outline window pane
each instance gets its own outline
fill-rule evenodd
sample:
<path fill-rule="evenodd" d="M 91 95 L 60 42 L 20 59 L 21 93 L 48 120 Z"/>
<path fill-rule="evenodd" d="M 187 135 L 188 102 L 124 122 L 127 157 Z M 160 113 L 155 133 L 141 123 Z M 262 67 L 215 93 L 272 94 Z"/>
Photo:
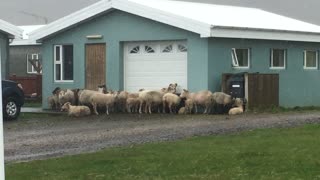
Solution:
<path fill-rule="evenodd" d="M 55 66 L 56 70 L 56 80 L 61 80 L 61 65 L 60 64 L 56 64 Z"/>
<path fill-rule="evenodd" d="M 278 49 L 274 49 L 273 52 L 273 66 L 271 67 L 284 67 L 285 65 L 285 50 Z"/>
<path fill-rule="evenodd" d="M 28 59 L 27 62 L 27 71 L 28 73 L 32 73 L 32 65 L 29 61 Z"/>
<path fill-rule="evenodd" d="M 236 51 L 238 62 L 240 67 L 248 67 L 249 63 L 248 51 L 250 50 L 247 49 L 236 49 Z"/>
<path fill-rule="evenodd" d="M 66 45 L 64 46 L 63 47 L 63 76 L 63 80 L 73 80 L 73 46 L 71 45 Z"/>
<path fill-rule="evenodd" d="M 306 51 L 306 67 L 317 67 L 317 52 L 315 51 Z"/>
<path fill-rule="evenodd" d="M 55 57 L 56 59 L 55 58 L 56 61 L 60 61 L 60 46 L 56 46 L 55 49 Z"/>

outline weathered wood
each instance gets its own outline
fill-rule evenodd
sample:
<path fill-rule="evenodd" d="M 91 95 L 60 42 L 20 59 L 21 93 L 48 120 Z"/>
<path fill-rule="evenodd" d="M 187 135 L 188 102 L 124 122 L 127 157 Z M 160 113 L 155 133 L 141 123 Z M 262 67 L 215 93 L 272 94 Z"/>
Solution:
<path fill-rule="evenodd" d="M 270 107 L 275 106 L 279 106 L 279 75 L 277 74 L 248 74 L 248 95 L 249 99 L 248 104 L 248 108 Z"/>
<path fill-rule="evenodd" d="M 245 86 L 246 87 L 245 92 L 248 102 L 247 103 L 247 107 L 250 109 L 255 108 L 266 107 L 279 106 L 279 75 L 277 74 L 247 74 L 245 75 L 246 79 Z M 221 87 L 223 92 L 230 94 L 230 91 L 227 83 L 232 74 L 223 74 L 222 77 L 222 82 Z"/>
<path fill-rule="evenodd" d="M 106 45 L 104 44 L 87 44 L 86 47 L 86 89 L 95 90 L 96 90 L 99 85 L 105 85 L 106 83 Z"/>

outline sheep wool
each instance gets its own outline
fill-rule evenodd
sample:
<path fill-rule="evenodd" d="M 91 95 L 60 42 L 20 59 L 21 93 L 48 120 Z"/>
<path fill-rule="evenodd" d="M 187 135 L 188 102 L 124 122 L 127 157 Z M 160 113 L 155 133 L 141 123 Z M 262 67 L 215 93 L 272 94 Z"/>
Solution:
<path fill-rule="evenodd" d="M 72 106 L 70 102 L 65 103 L 62 107 L 61 110 L 62 111 L 68 111 L 68 115 L 70 116 L 77 117 L 87 116 L 91 114 L 90 108 L 86 106 Z"/>

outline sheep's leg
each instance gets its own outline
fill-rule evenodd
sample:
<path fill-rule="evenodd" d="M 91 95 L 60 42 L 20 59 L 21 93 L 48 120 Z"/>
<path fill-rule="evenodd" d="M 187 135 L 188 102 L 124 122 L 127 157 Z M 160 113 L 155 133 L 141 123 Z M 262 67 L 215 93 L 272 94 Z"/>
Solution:
<path fill-rule="evenodd" d="M 205 104 L 205 109 L 204 114 L 208 114 L 209 112 L 209 108 L 208 104 Z"/>
<path fill-rule="evenodd" d="M 163 112 L 165 115 L 166 111 L 166 104 L 164 100 L 163 105 Z"/>
<path fill-rule="evenodd" d="M 139 113 L 142 114 L 142 102 L 140 101 Z"/>
<path fill-rule="evenodd" d="M 194 104 L 195 108 L 195 114 L 197 114 L 198 113 L 198 109 L 197 104 Z"/>
<path fill-rule="evenodd" d="M 106 114 L 109 115 L 109 105 L 106 105 Z"/>
<path fill-rule="evenodd" d="M 97 103 L 93 103 L 92 105 L 94 110 L 94 112 L 96 115 L 100 115 L 99 114 L 97 111 Z"/>
<path fill-rule="evenodd" d="M 172 103 L 169 103 L 169 109 L 171 115 L 173 113 L 172 108 Z"/>
<path fill-rule="evenodd" d="M 148 107 L 149 111 L 149 114 L 152 114 L 152 109 L 151 111 L 152 104 L 150 103 Z"/>
<path fill-rule="evenodd" d="M 127 112 L 130 113 L 131 113 L 131 110 L 130 105 L 127 105 Z"/>

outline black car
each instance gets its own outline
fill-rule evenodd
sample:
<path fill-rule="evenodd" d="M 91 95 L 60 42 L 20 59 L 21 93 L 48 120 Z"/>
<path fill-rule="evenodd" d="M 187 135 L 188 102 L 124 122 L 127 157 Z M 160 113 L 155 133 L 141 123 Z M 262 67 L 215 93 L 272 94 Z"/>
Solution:
<path fill-rule="evenodd" d="M 22 107 L 24 103 L 24 94 L 23 89 L 21 85 L 15 82 L 6 80 L 2 80 L 2 88 L 3 108 L 3 115 L 4 119 L 11 120 L 17 119 L 20 113 Z"/>

